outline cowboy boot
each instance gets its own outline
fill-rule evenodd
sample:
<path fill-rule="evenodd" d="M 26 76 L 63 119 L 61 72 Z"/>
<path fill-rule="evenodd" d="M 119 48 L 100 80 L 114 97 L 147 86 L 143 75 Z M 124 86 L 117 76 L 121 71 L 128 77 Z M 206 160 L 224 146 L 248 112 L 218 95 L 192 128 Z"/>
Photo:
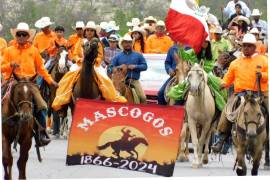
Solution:
<path fill-rule="evenodd" d="M 219 140 L 213 145 L 212 145 L 211 149 L 212 149 L 214 153 L 219 153 L 222 149 L 224 143 L 227 137 L 227 134 L 223 133 L 220 133 L 219 138 Z"/>
<path fill-rule="evenodd" d="M 44 146 L 48 145 L 51 141 L 45 129 L 44 129 L 40 131 L 40 135 L 39 139 L 40 143 L 39 146 Z"/>

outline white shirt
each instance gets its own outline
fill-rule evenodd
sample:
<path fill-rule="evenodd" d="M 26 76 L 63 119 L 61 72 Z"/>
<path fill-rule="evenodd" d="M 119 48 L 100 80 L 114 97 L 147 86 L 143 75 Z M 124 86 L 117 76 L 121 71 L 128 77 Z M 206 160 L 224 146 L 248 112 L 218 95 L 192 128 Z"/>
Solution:
<path fill-rule="evenodd" d="M 242 8 L 242 12 L 246 17 L 250 17 L 251 13 L 250 9 L 248 7 L 245 2 L 241 1 L 239 1 L 236 3 L 233 0 L 229 2 L 226 7 L 223 11 L 225 15 L 229 17 L 234 14 L 235 14 L 235 5 L 238 4 L 240 4 Z"/>
<path fill-rule="evenodd" d="M 258 23 L 256 23 L 253 19 L 252 22 L 252 27 L 256 28 L 259 27 L 261 29 L 261 33 L 263 33 L 267 35 L 268 34 L 267 31 L 267 22 L 263 20 L 259 19 Z"/>

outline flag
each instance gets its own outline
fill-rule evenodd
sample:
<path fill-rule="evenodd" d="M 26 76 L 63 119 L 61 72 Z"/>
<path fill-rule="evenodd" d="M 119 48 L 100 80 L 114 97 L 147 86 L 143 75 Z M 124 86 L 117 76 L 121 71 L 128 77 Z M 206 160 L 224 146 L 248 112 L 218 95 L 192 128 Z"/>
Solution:
<path fill-rule="evenodd" d="M 196 14 L 196 10 L 198 10 L 198 5 L 195 0 L 172 0 L 171 3 L 166 19 L 166 29 L 170 36 L 174 41 L 182 43 L 182 44 L 191 46 L 194 49 L 196 53 L 200 53 L 202 43 L 203 43 L 208 36 L 208 27 L 205 19 L 202 17 Z"/>

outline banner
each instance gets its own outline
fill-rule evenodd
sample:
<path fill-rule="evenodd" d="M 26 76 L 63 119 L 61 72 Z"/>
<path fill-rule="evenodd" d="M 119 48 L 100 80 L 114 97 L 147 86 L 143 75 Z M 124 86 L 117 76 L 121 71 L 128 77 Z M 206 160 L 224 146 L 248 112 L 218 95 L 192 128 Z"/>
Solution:
<path fill-rule="evenodd" d="M 112 103 L 103 101 L 78 99 L 73 117 L 70 135 L 68 144 L 67 165 L 88 165 L 90 164 L 138 171 L 165 176 L 172 176 L 178 152 L 180 132 L 183 122 L 183 118 L 184 112 L 183 107 L 175 107 L 151 105 L 136 105 L 116 103 Z"/>

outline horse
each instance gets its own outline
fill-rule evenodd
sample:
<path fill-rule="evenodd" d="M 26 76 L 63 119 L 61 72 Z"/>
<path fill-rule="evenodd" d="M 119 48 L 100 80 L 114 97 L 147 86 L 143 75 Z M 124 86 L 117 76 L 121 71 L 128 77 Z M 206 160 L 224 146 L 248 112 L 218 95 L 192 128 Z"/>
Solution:
<path fill-rule="evenodd" d="M 110 142 L 107 143 L 101 146 L 97 146 L 98 150 L 103 150 L 111 146 L 111 147 L 114 151 L 113 154 L 117 156 L 119 159 L 120 155 L 120 151 L 125 151 L 129 153 L 131 155 L 130 158 L 132 157 L 138 159 L 138 152 L 134 149 L 140 144 L 144 144 L 142 145 L 148 146 L 148 142 L 143 138 L 139 137 L 135 138 L 134 138 L 127 142 L 123 142 L 121 139 L 116 141 Z M 134 152 L 136 155 L 136 157 L 133 156 L 135 155 L 131 152 Z"/>
<path fill-rule="evenodd" d="M 203 61 L 199 64 L 195 63 L 192 67 L 188 73 L 187 80 L 190 85 L 190 87 L 185 107 L 186 112 L 188 120 L 188 126 L 191 134 L 192 142 L 194 150 L 194 159 L 192 163 L 192 168 L 198 168 L 202 166 L 202 158 L 203 146 L 205 145 L 203 161 L 204 163 L 208 163 L 208 158 L 209 148 L 208 146 L 212 130 L 211 127 L 213 118 L 215 114 L 215 102 L 210 90 L 209 86 L 207 84 L 207 75 L 203 68 Z M 199 134 L 197 131 L 197 127 L 202 128 Z M 198 140 L 198 134 L 201 135 Z"/>
<path fill-rule="evenodd" d="M 113 72 L 112 77 L 112 81 L 114 85 L 114 86 L 118 92 L 120 92 L 121 95 L 125 96 L 129 104 L 130 103 L 134 104 L 139 104 L 139 102 L 136 102 L 131 88 L 131 84 L 127 82 L 126 83 L 127 66 L 123 64 L 121 68 L 116 68 Z"/>
<path fill-rule="evenodd" d="M 221 53 L 218 57 L 217 61 L 216 61 L 213 69 L 213 73 L 218 77 L 223 78 L 230 65 L 230 63 L 236 59 L 236 56 L 235 58 L 234 53 L 237 51 L 230 51 L 232 52 L 227 52 Z"/>
<path fill-rule="evenodd" d="M 35 78 L 27 78 L 19 79 L 14 73 L 13 75 L 16 81 L 13 85 L 10 94 L 9 98 L 3 99 L 2 104 L 2 149 L 3 151 L 2 158 L 4 169 L 4 179 L 12 179 L 12 171 L 13 159 L 11 149 L 11 144 L 14 143 L 13 147 L 16 151 L 17 143 L 21 144 L 20 145 L 20 155 L 17 164 L 19 171 L 19 179 L 26 179 L 26 164 L 28 160 L 28 154 L 32 144 L 33 131 L 34 125 L 35 120 L 33 114 L 34 109 L 33 105 L 34 95 L 31 89 L 36 85 L 33 82 Z"/>
<path fill-rule="evenodd" d="M 235 123 L 232 130 L 233 134 L 233 141 L 236 147 L 237 155 L 235 163 L 236 171 L 238 176 L 243 176 L 247 174 L 247 170 L 245 162 L 245 155 L 252 157 L 252 168 L 251 173 L 253 176 L 258 175 L 258 170 L 264 147 L 267 139 L 266 136 L 266 121 L 260 105 L 260 99 L 255 99 L 251 93 L 247 93 L 244 97 L 244 102 L 241 106 Z"/>
<path fill-rule="evenodd" d="M 52 63 L 53 64 L 51 68 L 50 73 L 55 82 L 59 82 L 62 78 L 69 70 L 68 55 L 68 51 L 71 47 L 71 46 L 67 48 L 65 46 L 61 46 L 55 42 L 56 48 L 57 46 L 58 51 Z M 57 128 L 58 132 L 60 127 L 60 136 L 62 136 L 67 139 L 68 130 L 68 126 L 67 121 L 68 121 L 67 116 L 67 109 L 62 109 L 62 111 L 58 112 L 54 112 L 51 106 L 56 95 L 56 88 L 49 85 L 50 95 L 48 103 L 48 117 L 50 117 L 52 112 L 53 116 L 53 123 L 54 128 L 52 129 L 56 130 Z"/>

